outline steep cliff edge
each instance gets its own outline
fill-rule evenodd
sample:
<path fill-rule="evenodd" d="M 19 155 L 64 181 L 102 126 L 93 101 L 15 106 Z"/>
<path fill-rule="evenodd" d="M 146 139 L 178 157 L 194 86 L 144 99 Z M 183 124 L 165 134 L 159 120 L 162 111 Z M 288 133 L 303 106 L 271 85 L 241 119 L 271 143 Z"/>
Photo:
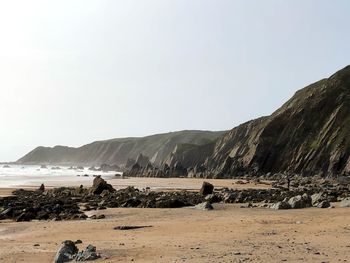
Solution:
<path fill-rule="evenodd" d="M 118 139 L 96 142 L 79 148 L 59 147 L 49 148 L 39 147 L 18 161 L 20 163 L 91 164 L 111 164 L 124 165 L 128 163 L 127 167 L 133 167 L 131 176 L 190 176 L 230 178 L 247 174 L 253 175 L 267 173 L 294 173 L 306 175 L 336 175 L 341 174 L 350 175 L 350 65 L 326 79 L 323 79 L 300 90 L 279 109 L 269 116 L 259 118 L 242 124 L 228 132 L 184 131 L 150 136 L 141 138 L 132 138 Z M 145 160 L 143 165 L 134 165 L 140 153 L 149 159 L 149 164 Z"/>
<path fill-rule="evenodd" d="M 271 115 L 245 123 L 233 129 L 217 141 L 213 153 L 206 161 L 205 165 L 208 170 L 208 174 L 218 177 L 231 177 L 248 173 L 259 173 L 275 172 L 298 173 L 306 175 L 325 174 L 350 174 L 350 65 L 330 77 L 319 81 L 299 91 L 286 103 Z"/>

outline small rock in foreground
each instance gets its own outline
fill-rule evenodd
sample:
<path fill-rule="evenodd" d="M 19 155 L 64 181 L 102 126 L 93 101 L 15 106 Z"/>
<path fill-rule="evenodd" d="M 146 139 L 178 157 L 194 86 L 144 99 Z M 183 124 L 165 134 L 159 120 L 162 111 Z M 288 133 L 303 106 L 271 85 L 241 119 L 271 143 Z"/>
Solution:
<path fill-rule="evenodd" d="M 120 226 L 114 227 L 114 230 L 131 230 L 135 229 L 148 228 L 153 226 L 148 225 L 150 226 Z"/>
<path fill-rule="evenodd" d="M 55 263 L 61 263 L 68 262 L 74 259 L 75 256 L 78 251 L 78 249 L 73 241 L 67 240 L 65 241 L 63 241 L 55 257 L 54 262 Z"/>
<path fill-rule="evenodd" d="M 96 247 L 92 245 L 91 244 L 86 247 L 86 249 L 79 252 L 78 248 L 77 248 L 76 244 L 81 243 L 82 243 L 81 240 L 76 240 L 78 241 L 74 242 L 70 240 L 63 241 L 55 257 L 54 262 L 55 263 L 62 263 L 69 262 L 73 260 L 78 261 L 86 261 L 95 260 L 101 257 L 96 251 Z"/>

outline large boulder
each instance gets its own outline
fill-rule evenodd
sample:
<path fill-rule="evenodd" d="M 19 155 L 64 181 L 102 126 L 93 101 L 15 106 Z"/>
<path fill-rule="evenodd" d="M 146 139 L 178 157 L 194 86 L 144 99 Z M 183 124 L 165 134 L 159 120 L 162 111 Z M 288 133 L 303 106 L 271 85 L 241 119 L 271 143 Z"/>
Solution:
<path fill-rule="evenodd" d="M 109 192 L 115 192 L 116 190 L 102 178 L 100 177 L 102 176 L 96 176 L 93 181 L 93 185 L 90 189 L 90 193 L 95 194 L 100 194 L 104 191 L 106 190 Z"/>
<path fill-rule="evenodd" d="M 213 185 L 207 182 L 203 182 L 202 186 L 200 190 L 200 194 L 204 196 L 208 195 L 213 193 L 214 187 Z"/>
<path fill-rule="evenodd" d="M 61 263 L 68 262 L 74 259 L 76 254 L 78 253 L 78 249 L 73 241 L 67 240 L 63 242 L 62 243 L 54 259 L 54 263 Z"/>

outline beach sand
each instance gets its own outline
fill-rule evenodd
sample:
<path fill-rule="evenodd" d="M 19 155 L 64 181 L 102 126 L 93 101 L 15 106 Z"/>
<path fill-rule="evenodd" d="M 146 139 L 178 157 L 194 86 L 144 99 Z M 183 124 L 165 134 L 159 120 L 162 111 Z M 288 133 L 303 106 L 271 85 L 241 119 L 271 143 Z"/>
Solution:
<path fill-rule="evenodd" d="M 54 222 L 26 222 L 22 223 L 8 222 L 0 222 L 0 262 L 52 262 L 57 249 L 62 241 L 68 239 L 75 240 L 80 239 L 84 242 L 78 246 L 83 248 L 89 244 L 95 245 L 104 258 L 95 262 L 259 262 L 346 262 L 350 257 L 350 221 L 350 209 L 343 208 L 325 209 L 312 208 L 299 210 L 276 211 L 267 209 L 258 209 L 240 208 L 235 205 L 215 205 L 215 211 L 201 211 L 187 208 L 177 209 L 110 209 L 98 212 L 105 214 L 108 218 L 101 220 Z M 154 227 L 126 231 L 112 230 L 118 225 L 150 225 Z"/>

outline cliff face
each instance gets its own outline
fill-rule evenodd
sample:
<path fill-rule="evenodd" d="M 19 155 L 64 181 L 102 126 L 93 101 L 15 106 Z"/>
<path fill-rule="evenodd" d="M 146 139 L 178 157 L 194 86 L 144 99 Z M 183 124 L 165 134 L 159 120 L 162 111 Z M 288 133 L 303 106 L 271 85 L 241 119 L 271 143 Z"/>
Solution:
<path fill-rule="evenodd" d="M 131 138 L 119 139 L 97 142 L 78 148 L 59 147 L 49 148 L 39 147 L 18 161 L 22 163 L 83 164 L 110 164 L 125 165 L 129 159 L 128 166 L 132 167 L 139 154 L 148 158 L 150 165 L 143 166 L 133 170 L 132 175 L 137 175 L 141 171 L 148 176 L 180 176 L 184 175 L 214 177 L 232 177 L 246 174 L 273 173 L 277 172 L 310 175 L 319 174 L 323 175 L 350 174 L 350 65 L 330 77 L 319 81 L 299 91 L 279 109 L 269 116 L 264 117 L 244 123 L 228 132 L 185 131 L 165 134 L 155 135 L 142 138 Z"/>
<path fill-rule="evenodd" d="M 18 163 L 27 164 L 84 165 L 96 165 L 107 164 L 125 166 L 129 158 L 130 159 L 136 160 L 141 158 L 149 160 L 155 165 L 161 165 L 165 160 L 169 158 L 171 153 L 176 149 L 177 145 L 186 144 L 191 144 L 195 146 L 201 146 L 213 142 L 225 132 L 197 131 L 180 131 L 137 138 L 125 138 L 94 142 L 90 144 L 77 148 L 58 146 L 52 148 L 48 147 L 38 147 L 17 161 Z"/>
<path fill-rule="evenodd" d="M 241 125 L 233 129 L 217 141 L 213 153 L 206 161 L 206 166 L 210 173 L 220 177 L 230 177 L 247 173 L 256 173 L 279 172 L 300 173 L 305 175 L 324 174 L 350 174 L 350 67 L 346 67 L 329 78 L 317 82 L 299 91 L 286 103 L 270 116 L 254 120 Z"/>

